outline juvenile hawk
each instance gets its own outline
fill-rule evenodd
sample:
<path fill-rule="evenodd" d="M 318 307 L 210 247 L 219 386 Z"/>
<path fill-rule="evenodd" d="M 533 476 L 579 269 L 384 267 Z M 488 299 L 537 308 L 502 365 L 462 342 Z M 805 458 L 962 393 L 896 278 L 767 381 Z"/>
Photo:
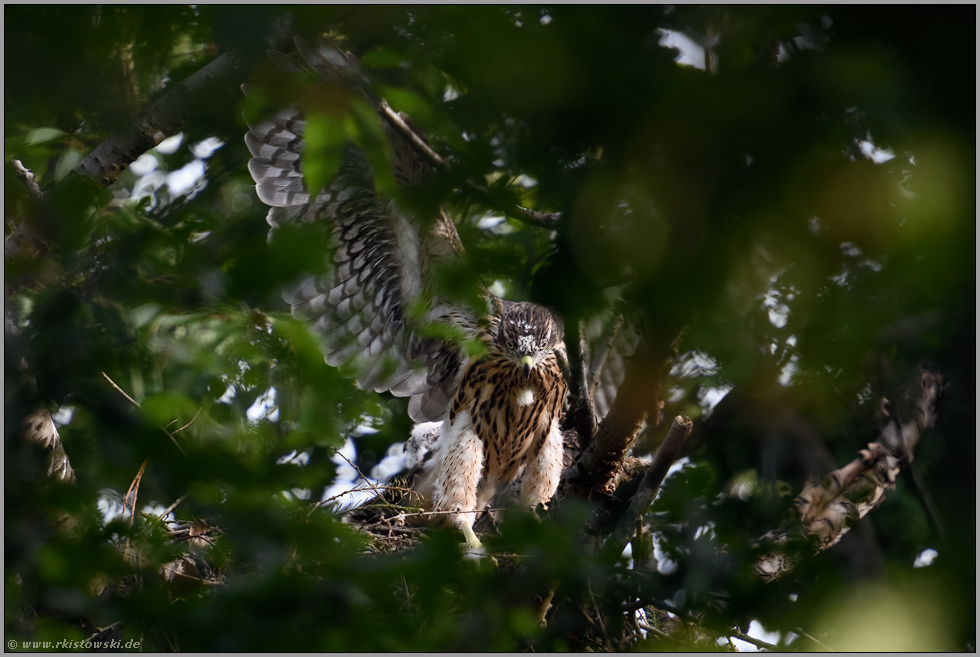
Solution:
<path fill-rule="evenodd" d="M 328 364 L 353 364 L 358 387 L 410 397 L 409 412 L 415 422 L 442 422 L 429 484 L 432 507 L 446 512 L 464 534 L 470 547 L 480 546 L 471 528 L 476 514 L 498 490 L 524 472 L 521 490 L 523 501 L 532 506 L 549 501 L 557 487 L 562 464 L 562 437 L 557 425 L 567 391 L 555 353 L 564 349 L 562 324 L 548 309 L 529 303 L 513 303 L 490 296 L 494 310 L 483 318 L 462 306 L 432 295 L 430 282 L 433 266 L 460 257 L 463 249 L 454 225 L 443 211 L 426 221 L 374 192 L 372 167 L 363 151 L 349 144 L 337 176 L 315 198 L 311 198 L 302 176 L 305 120 L 299 109 L 288 108 L 250 127 L 244 139 L 253 157 L 248 164 L 260 199 L 271 207 L 267 219 L 273 228 L 287 222 L 323 222 L 331 231 L 333 254 L 329 273 L 308 278 L 284 293 L 294 316 L 308 320 L 322 339 Z M 315 46 L 297 37 L 296 44 L 307 65 L 325 82 L 343 82 L 378 106 L 355 59 L 325 42 Z M 403 134 L 382 113 L 381 122 L 391 148 L 393 169 L 397 183 L 405 189 L 421 188 L 434 171 Z M 433 324 L 448 325 L 464 336 L 483 342 L 484 354 L 470 359 L 458 341 L 423 337 L 423 327 Z M 302 69 L 284 54 L 272 53 L 274 61 L 286 71 Z M 408 313 L 424 303 L 424 317 Z"/>

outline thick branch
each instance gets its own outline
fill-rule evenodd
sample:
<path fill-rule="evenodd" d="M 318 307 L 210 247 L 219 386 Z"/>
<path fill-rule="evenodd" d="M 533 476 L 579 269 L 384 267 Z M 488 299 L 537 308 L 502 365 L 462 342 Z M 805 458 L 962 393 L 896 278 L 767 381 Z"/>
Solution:
<path fill-rule="evenodd" d="M 563 472 L 563 477 L 571 488 L 582 494 L 587 494 L 589 490 L 602 490 L 611 494 L 611 485 L 628 451 L 632 447 L 645 419 L 651 427 L 658 424 L 662 404 L 659 398 L 661 381 L 671 357 L 676 350 L 676 339 L 671 343 L 661 338 L 653 337 L 645 341 L 647 345 L 653 345 L 658 351 L 652 355 L 641 343 L 632 358 L 627 360 L 625 376 L 612 407 L 597 428 L 593 441 L 586 447 L 577 463 Z"/>
<path fill-rule="evenodd" d="M 515 217 L 527 223 L 544 228 L 555 228 L 563 215 L 559 212 L 555 212 L 551 213 L 533 210 L 517 205 L 516 208 L 517 213 Z"/>
<path fill-rule="evenodd" d="M 130 129 L 125 132 L 112 135 L 98 146 L 75 168 L 75 172 L 91 180 L 99 187 L 111 185 L 127 167 L 143 153 L 159 144 L 164 139 L 177 133 L 182 127 L 213 94 L 216 87 L 243 82 L 244 72 L 239 52 L 231 51 L 220 56 L 180 83 L 143 111 L 135 118 Z"/>
<path fill-rule="evenodd" d="M 768 534 L 761 540 L 772 544 L 770 551 L 759 558 L 754 567 L 756 574 L 768 581 L 774 580 L 793 569 L 803 557 L 826 550 L 836 544 L 848 530 L 883 501 L 886 489 L 894 488 L 896 475 L 911 462 L 914 449 L 923 431 L 933 426 L 936 419 L 935 407 L 943 388 L 943 380 L 939 373 L 924 366 L 919 369 L 918 394 L 899 415 L 890 414 L 876 441 L 860 452 L 860 457 L 826 476 L 819 484 L 808 483 L 794 502 L 794 516 L 788 529 Z"/>
<path fill-rule="evenodd" d="M 636 532 L 637 521 L 644 514 L 659 490 L 671 465 L 677 460 L 682 444 L 692 431 L 693 423 L 689 418 L 677 416 L 642 479 L 639 487 L 626 512 L 607 541 L 607 550 L 618 557 Z"/>

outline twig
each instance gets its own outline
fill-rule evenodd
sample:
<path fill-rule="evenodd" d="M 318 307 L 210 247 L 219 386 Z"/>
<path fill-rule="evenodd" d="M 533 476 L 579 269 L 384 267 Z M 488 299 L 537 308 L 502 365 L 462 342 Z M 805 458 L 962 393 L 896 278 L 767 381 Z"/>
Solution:
<path fill-rule="evenodd" d="M 172 432 L 174 434 L 178 433 L 189 427 L 196 419 L 204 408 L 200 406 L 198 410 L 193 417 L 188 423 L 183 426 Z"/>
<path fill-rule="evenodd" d="M 117 391 L 128 401 L 137 408 L 141 408 L 141 405 L 135 400 L 131 397 L 120 387 L 103 371 L 99 372 L 103 378 Z"/>
<path fill-rule="evenodd" d="M 592 488 L 612 493 L 608 485 L 614 477 L 641 427 L 646 413 L 649 370 L 640 358 L 635 357 L 627 361 L 626 374 L 612 407 L 597 428 L 593 440 L 586 446 L 578 460 L 562 474 L 562 479 L 585 496 Z"/>
<path fill-rule="evenodd" d="M 126 399 L 137 408 L 141 408 L 141 405 L 131 397 L 120 387 L 104 372 L 100 372 L 103 378 Z M 176 440 L 173 434 L 166 429 L 164 426 L 159 427 L 170 439 L 180 452 L 186 456 L 186 453 Z M 200 408 L 197 413 L 188 424 L 174 432 L 174 434 L 186 428 L 191 424 L 200 412 Z M 170 424 L 176 421 L 175 418 Z"/>
<path fill-rule="evenodd" d="M 689 418 L 677 416 L 649 466 L 631 503 L 607 542 L 607 550 L 618 558 L 627 544 L 635 533 L 637 520 L 641 518 L 659 490 L 671 466 L 677 458 L 683 443 L 690 434 L 694 424 Z"/>
<path fill-rule="evenodd" d="M 390 123 L 423 157 L 440 170 L 447 172 L 451 171 L 450 165 L 421 138 L 388 104 L 385 100 L 381 100 L 379 109 L 383 115 Z M 526 223 L 545 228 L 554 228 L 561 217 L 561 213 L 549 213 L 537 211 L 515 205 L 513 210 L 507 211 L 509 215 Z M 472 190 L 483 196 L 489 195 L 489 191 L 484 187 L 468 180 L 465 185 Z"/>
<path fill-rule="evenodd" d="M 480 513 L 484 511 L 493 512 L 500 512 L 506 510 L 502 508 L 485 508 L 483 509 L 448 511 L 433 511 L 413 512 L 404 514 L 406 517 L 415 516 L 421 516 L 423 517 L 452 514 L 473 513 Z"/>
<path fill-rule="evenodd" d="M 102 628 L 96 628 L 96 631 L 90 636 L 86 640 L 86 642 L 92 642 L 99 636 L 106 633 L 120 625 L 122 621 L 117 621 Z"/>
<path fill-rule="evenodd" d="M 652 632 L 656 634 L 665 638 L 670 638 L 670 635 L 665 632 L 664 631 L 650 625 L 641 621 L 637 621 L 638 626 L 647 631 Z"/>
<path fill-rule="evenodd" d="M 164 519 L 178 506 L 189 496 L 189 492 L 180 497 L 163 512 L 159 517 L 161 520 Z"/>
<path fill-rule="evenodd" d="M 614 652 L 613 647 L 606 630 L 602 615 L 594 596 L 591 585 L 591 580 L 586 580 L 586 590 L 596 615 L 598 624 L 603 636 L 607 651 Z"/>
<path fill-rule="evenodd" d="M 136 503 L 139 485 L 146 466 L 148 461 L 144 460 L 137 474 L 126 493 L 123 503 L 125 510 L 125 506 L 129 501 L 130 493 L 133 493 L 130 518 L 131 528 L 135 519 L 136 507 Z M 125 553 L 129 554 L 130 539 L 127 534 L 124 550 Z M 138 560 L 138 554 L 134 555 Z"/>
<path fill-rule="evenodd" d="M 523 218 L 526 222 L 544 228 L 554 228 L 562 217 L 562 213 L 556 212 L 551 213 L 532 210 L 518 205 L 515 206 L 520 217 L 515 218 Z"/>
<path fill-rule="evenodd" d="M 367 489 L 372 490 L 379 498 L 382 494 L 381 491 L 373 484 L 368 479 L 360 470 L 357 466 L 353 463 L 336 448 L 333 448 L 336 455 L 338 455 L 351 466 L 367 485 Z"/>
<path fill-rule="evenodd" d="M 176 576 L 183 577 L 199 581 L 207 585 L 212 585 L 216 586 L 225 584 L 223 581 L 217 581 L 207 580 L 202 578 L 177 571 L 165 564 L 160 568 L 172 572 Z"/>
<path fill-rule="evenodd" d="M 811 635 L 803 630 L 802 628 L 796 628 L 795 632 L 800 635 L 808 639 L 816 644 L 824 650 L 828 652 L 835 652 L 834 650 Z"/>
<path fill-rule="evenodd" d="M 186 452 L 179 444 L 176 440 L 173 434 L 172 434 L 163 427 L 160 427 L 162 431 L 166 434 L 182 454 L 186 456 Z"/>
<path fill-rule="evenodd" d="M 400 115 L 391 108 L 385 100 L 381 100 L 380 105 L 380 109 L 383 114 L 392 124 L 411 144 L 414 148 L 433 164 L 439 168 L 448 171 L 449 167 L 445 160 L 428 145 L 422 138 L 418 136 L 406 122 L 402 119 Z"/>
<path fill-rule="evenodd" d="M 149 460 L 144 460 L 136 476 L 127 491 L 124 502 L 128 502 L 130 493 L 133 493 L 133 499 L 131 511 L 130 525 L 132 526 L 135 516 L 136 500 L 141 479 L 148 461 Z"/>
<path fill-rule="evenodd" d="M 751 644 L 759 648 L 774 652 L 778 652 L 780 649 L 776 646 L 754 638 L 737 630 L 731 632 L 730 636 Z"/>

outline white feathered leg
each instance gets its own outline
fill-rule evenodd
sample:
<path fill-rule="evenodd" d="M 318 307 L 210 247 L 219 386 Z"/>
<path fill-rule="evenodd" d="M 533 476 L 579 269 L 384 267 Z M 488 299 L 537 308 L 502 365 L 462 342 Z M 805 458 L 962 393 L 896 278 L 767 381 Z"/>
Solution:
<path fill-rule="evenodd" d="M 433 504 L 436 511 L 448 511 L 451 522 L 465 535 L 467 549 L 479 551 L 483 548 L 472 529 L 477 501 L 477 486 L 484 467 L 484 450 L 482 442 L 473 429 L 469 412 L 464 410 L 456 417 L 455 422 L 444 421 L 440 438 L 439 458 L 441 465 L 434 485 Z"/>
<path fill-rule="evenodd" d="M 523 502 L 533 508 L 540 503 L 546 506 L 556 491 L 562 470 L 563 456 L 563 439 L 557 420 L 553 418 L 549 432 L 540 451 L 534 458 L 528 459 L 525 465 L 524 476 L 521 487 L 521 497 Z"/>

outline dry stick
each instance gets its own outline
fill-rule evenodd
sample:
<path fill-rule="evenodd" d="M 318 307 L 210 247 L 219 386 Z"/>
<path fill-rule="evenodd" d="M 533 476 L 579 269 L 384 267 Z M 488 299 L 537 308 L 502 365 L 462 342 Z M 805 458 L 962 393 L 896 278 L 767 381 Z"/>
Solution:
<path fill-rule="evenodd" d="M 602 633 L 607 651 L 613 652 L 613 648 L 605 627 L 601 612 L 596 602 L 591 585 L 591 580 L 586 580 L 586 590 L 590 601 L 596 614 L 598 624 Z"/>
<path fill-rule="evenodd" d="M 124 510 L 126 504 L 129 500 L 130 493 L 133 492 L 133 497 L 131 509 L 130 526 L 132 527 L 135 518 L 136 508 L 136 500 L 141 479 L 148 461 L 144 460 L 136 476 L 130 486 L 124 498 Z M 129 554 L 130 539 L 127 534 L 124 550 L 124 553 Z M 137 567 L 140 565 L 137 563 Z"/>
<path fill-rule="evenodd" d="M 382 494 L 378 488 L 369 481 L 354 463 L 353 463 L 336 448 L 333 448 L 335 453 L 345 460 L 357 473 L 367 485 L 367 489 L 372 490 L 379 498 Z"/>
<path fill-rule="evenodd" d="M 126 399 L 137 408 L 141 408 L 141 405 L 131 397 L 120 387 L 104 372 L 100 372 L 103 378 Z M 165 427 L 161 426 L 160 428 L 170 439 L 180 452 L 186 456 L 186 453 L 176 440 L 174 436 L 171 432 L 167 431 Z M 200 412 L 200 408 L 192 420 L 173 433 L 176 433 L 188 427 L 196 418 Z M 171 425 L 176 419 L 170 423 Z"/>
<path fill-rule="evenodd" d="M 137 408 L 141 408 L 140 404 L 130 396 L 120 387 L 103 371 L 99 374 L 116 390 L 127 400 Z"/>
<path fill-rule="evenodd" d="M 384 117 L 389 121 L 394 128 L 399 131 L 419 153 L 440 170 L 447 172 L 451 171 L 449 164 L 437 153 L 390 107 L 386 101 L 382 100 L 379 108 Z M 516 212 L 507 212 L 513 217 L 527 223 L 545 228 L 554 228 L 561 217 L 561 213 L 549 213 L 531 210 L 515 204 Z M 485 196 L 490 193 L 486 188 L 471 181 L 466 181 L 466 186 L 479 194 Z"/>
<path fill-rule="evenodd" d="M 224 584 L 224 582 L 219 580 L 217 581 L 208 580 L 198 577 L 177 571 L 165 564 L 160 568 L 172 572 L 176 576 L 183 577 L 201 582 L 208 585 L 218 586 Z"/>
<path fill-rule="evenodd" d="M 801 636 L 802 636 L 817 644 L 819 646 L 824 650 L 828 652 L 835 652 L 834 650 L 800 628 L 796 628 L 795 632 Z"/>
<path fill-rule="evenodd" d="M 361 488 L 355 487 L 339 493 L 324 500 L 319 501 L 311 505 L 310 509 L 307 513 L 308 517 L 315 510 L 333 501 L 351 493 L 367 490 L 373 490 L 369 485 Z M 420 500 L 422 496 L 416 491 L 408 487 L 386 485 L 385 490 L 390 491 L 394 491 L 413 496 Z M 370 500 L 362 506 L 386 508 L 384 507 L 400 508 L 399 504 L 370 504 Z"/>
<path fill-rule="evenodd" d="M 189 422 L 183 426 L 171 433 L 175 434 L 189 427 L 196 419 L 204 408 L 200 406 L 198 410 Z"/>
<path fill-rule="evenodd" d="M 122 621 L 117 621 L 102 628 L 96 628 L 96 631 L 90 636 L 86 640 L 86 642 L 91 642 L 95 640 L 98 636 L 107 632 L 111 630 L 120 625 Z"/>
<path fill-rule="evenodd" d="M 136 476 L 128 489 L 124 499 L 124 503 L 129 500 L 130 493 L 133 493 L 133 501 L 131 510 L 130 525 L 132 526 L 135 516 L 136 500 L 141 479 L 148 461 L 149 460 L 144 460 Z"/>
<path fill-rule="evenodd" d="M 692 431 L 693 423 L 689 418 L 677 416 L 642 479 L 640 485 L 627 510 L 608 540 L 606 549 L 618 557 L 635 533 L 638 520 L 641 518 L 656 495 L 671 466 L 677 458 L 683 443 Z"/>
<path fill-rule="evenodd" d="M 179 498 L 164 511 L 159 517 L 161 520 L 167 517 L 178 506 L 189 496 L 189 493 L 184 495 Z"/>
<path fill-rule="evenodd" d="M 652 632 L 656 634 L 665 638 L 670 638 L 670 635 L 662 630 L 659 629 L 641 621 L 637 621 L 638 626 L 647 631 Z"/>
<path fill-rule="evenodd" d="M 437 153 L 420 137 L 413 131 L 397 112 L 392 109 L 385 100 L 381 100 L 380 105 L 381 112 L 394 126 L 411 144 L 420 153 L 433 164 L 439 168 L 448 171 L 449 167 L 443 158 Z"/>

